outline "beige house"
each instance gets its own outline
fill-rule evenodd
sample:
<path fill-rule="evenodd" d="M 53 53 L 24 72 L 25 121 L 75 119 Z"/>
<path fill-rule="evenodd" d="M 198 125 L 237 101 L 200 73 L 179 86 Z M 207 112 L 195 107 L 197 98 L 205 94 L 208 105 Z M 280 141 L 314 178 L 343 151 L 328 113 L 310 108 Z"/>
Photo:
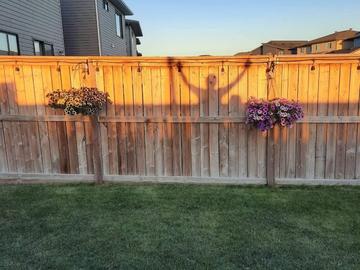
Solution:
<path fill-rule="evenodd" d="M 351 53 L 357 50 L 354 46 L 354 40 L 360 32 L 350 29 L 345 31 L 335 32 L 332 34 L 315 39 L 305 43 L 299 46 L 294 47 L 293 50 L 296 54 L 318 54 L 341 53 Z"/>
<path fill-rule="evenodd" d="M 262 43 L 261 46 L 258 47 L 248 52 L 241 52 L 236 54 L 235 56 L 246 55 L 275 55 L 273 54 L 280 55 L 284 55 L 293 54 L 292 48 L 296 46 L 304 44 L 307 41 L 301 40 L 273 40 L 266 43 Z"/>

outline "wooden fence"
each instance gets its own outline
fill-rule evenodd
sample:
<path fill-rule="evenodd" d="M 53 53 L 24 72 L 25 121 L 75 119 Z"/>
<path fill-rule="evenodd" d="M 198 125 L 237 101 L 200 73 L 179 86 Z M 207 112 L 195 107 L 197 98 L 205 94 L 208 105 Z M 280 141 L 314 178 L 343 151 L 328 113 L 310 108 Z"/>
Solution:
<path fill-rule="evenodd" d="M 249 57 L 141 58 L 86 57 L 0 57 L 0 181 L 92 181 L 96 180 L 132 182 L 136 181 L 206 183 L 255 184 L 360 184 L 360 62 L 359 57 L 349 55 L 327 56 L 314 55 L 310 56 Z M 250 96 L 261 98 L 281 97 L 298 100 L 304 105 L 306 118 L 291 129 L 277 128 L 267 133 L 262 133 L 245 125 L 246 102 Z M 53 89 L 67 89 L 82 86 L 98 87 L 102 91 L 108 92 L 113 103 L 98 118 L 99 124 L 88 117 L 70 117 L 47 106 L 46 94 Z"/>

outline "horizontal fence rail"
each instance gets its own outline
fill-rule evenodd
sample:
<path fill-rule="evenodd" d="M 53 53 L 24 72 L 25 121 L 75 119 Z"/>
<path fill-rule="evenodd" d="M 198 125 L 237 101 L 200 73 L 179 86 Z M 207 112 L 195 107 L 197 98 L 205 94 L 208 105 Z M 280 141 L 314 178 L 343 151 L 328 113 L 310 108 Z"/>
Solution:
<path fill-rule="evenodd" d="M 360 57 L 356 55 L 311 55 L 305 56 L 182 57 L 140 57 L 0 57 L 0 182 L 91 182 L 95 181 L 132 182 L 230 184 L 301 184 L 360 185 Z M 291 129 L 276 127 L 265 134 L 246 125 L 246 102 L 251 97 L 269 99 L 280 97 L 300 101 L 307 116 Z M 53 90 L 84 87 L 94 87 L 108 93 L 112 101 L 98 117 L 65 116 L 63 111 L 48 108 L 46 94 Z"/>

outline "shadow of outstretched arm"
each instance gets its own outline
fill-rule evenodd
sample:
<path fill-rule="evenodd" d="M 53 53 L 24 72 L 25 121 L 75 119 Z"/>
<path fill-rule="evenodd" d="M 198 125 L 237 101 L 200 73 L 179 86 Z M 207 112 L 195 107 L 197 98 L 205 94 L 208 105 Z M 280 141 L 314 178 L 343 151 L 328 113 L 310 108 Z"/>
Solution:
<path fill-rule="evenodd" d="M 245 69 L 239 74 L 238 75 L 234 81 L 233 81 L 225 87 L 219 89 L 220 93 L 221 92 L 226 89 L 228 91 L 229 91 L 235 86 L 236 86 L 243 77 L 245 74 L 247 70 L 251 65 L 251 62 L 248 58 L 244 65 Z M 193 91 L 193 89 L 198 89 L 198 86 L 192 85 L 189 80 L 185 75 L 182 70 L 183 65 L 182 67 L 181 61 L 177 63 L 178 70 L 183 81 L 190 87 L 191 91 Z M 209 89 L 207 88 L 200 88 L 200 91 L 206 91 Z M 210 78 L 210 74 L 208 77 L 208 82 Z"/>

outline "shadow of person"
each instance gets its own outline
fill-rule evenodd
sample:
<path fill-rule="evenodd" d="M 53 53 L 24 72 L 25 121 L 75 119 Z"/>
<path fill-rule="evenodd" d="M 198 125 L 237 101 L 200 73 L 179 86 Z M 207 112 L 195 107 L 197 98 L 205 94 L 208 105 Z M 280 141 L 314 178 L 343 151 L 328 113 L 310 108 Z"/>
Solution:
<path fill-rule="evenodd" d="M 182 79 L 189 87 L 193 94 L 197 95 L 202 92 L 204 91 L 208 91 L 208 95 L 211 97 L 212 96 L 216 96 L 218 95 L 219 100 L 223 100 L 223 98 L 227 96 L 227 95 L 240 81 L 244 76 L 251 65 L 252 64 L 250 60 L 251 59 L 247 59 L 244 65 L 245 68 L 237 76 L 232 82 L 225 86 L 216 88 L 214 87 L 217 85 L 218 81 L 217 75 L 213 74 L 209 74 L 206 81 L 207 81 L 207 87 L 205 88 L 200 88 L 190 83 L 189 79 L 186 76 L 183 71 L 181 62 L 177 63 L 178 70 Z M 193 91 L 196 90 L 196 92 Z"/>

